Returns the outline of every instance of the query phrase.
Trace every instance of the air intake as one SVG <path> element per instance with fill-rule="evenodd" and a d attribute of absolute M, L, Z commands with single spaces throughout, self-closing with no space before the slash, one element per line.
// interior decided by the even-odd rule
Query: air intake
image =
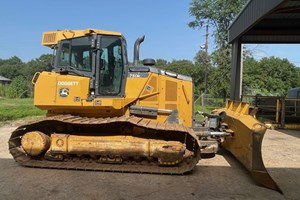
<path fill-rule="evenodd" d="M 53 33 L 44 33 L 43 37 L 42 44 L 46 46 L 56 44 L 56 34 L 55 32 Z"/>

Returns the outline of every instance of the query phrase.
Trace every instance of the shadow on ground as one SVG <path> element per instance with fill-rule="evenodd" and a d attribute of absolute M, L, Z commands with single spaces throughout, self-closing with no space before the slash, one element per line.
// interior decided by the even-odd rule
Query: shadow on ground
<path fill-rule="evenodd" d="M 288 135 L 291 136 L 298 138 L 300 138 L 300 130 L 296 131 L 297 130 L 276 130 L 280 132 Z"/>
<path fill-rule="evenodd" d="M 258 186 L 251 178 L 248 172 L 233 158 L 228 158 L 231 166 L 207 166 L 200 163 L 193 172 L 187 175 L 177 175 L 173 176 L 169 175 L 143 174 L 127 173 L 105 172 L 82 171 L 49 169 L 29 168 L 23 167 L 18 164 L 12 159 L 0 159 L 0 181 L 1 179 L 0 190 L 1 198 L 6 199 L 17 199 L 22 197 L 22 199 L 173 199 L 256 199 L 285 199 L 282 195 L 277 192 Z M 276 174 L 285 174 L 289 169 L 282 173 L 280 169 L 274 169 Z M 292 173 L 299 173 L 299 169 Z M 228 154 L 222 155 L 227 157 Z"/>
<path fill-rule="evenodd" d="M 299 192 L 300 178 L 300 167 L 298 168 L 290 168 L 288 167 L 284 168 L 280 167 L 280 168 L 275 167 L 273 168 L 267 168 L 268 173 L 269 173 L 272 178 L 277 184 L 282 191 L 283 192 L 283 196 L 287 199 L 299 199 L 300 191 Z M 245 177 L 246 178 L 247 176 L 249 180 L 252 184 L 261 185 L 257 183 L 251 177 L 251 173 L 239 162 L 235 159 L 233 155 L 225 150 L 223 150 L 222 152 L 221 150 L 221 155 L 225 158 L 232 168 L 238 168 L 242 170 L 240 171 L 244 171 Z"/>

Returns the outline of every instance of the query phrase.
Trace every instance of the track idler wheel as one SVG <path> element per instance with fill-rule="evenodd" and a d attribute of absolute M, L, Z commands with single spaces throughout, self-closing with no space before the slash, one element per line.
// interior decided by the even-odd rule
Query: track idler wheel
<path fill-rule="evenodd" d="M 21 140 L 21 144 L 23 149 L 28 155 L 33 156 L 37 156 L 41 155 L 46 152 L 49 148 L 50 147 L 51 141 L 50 137 L 43 133 L 38 131 L 31 131 L 33 132 L 29 132 L 24 135 Z"/>

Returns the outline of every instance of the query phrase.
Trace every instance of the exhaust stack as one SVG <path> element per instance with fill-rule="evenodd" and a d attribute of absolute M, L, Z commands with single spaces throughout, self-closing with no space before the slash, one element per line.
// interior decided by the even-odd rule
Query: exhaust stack
<path fill-rule="evenodd" d="M 139 50 L 140 44 L 144 41 L 145 35 L 144 35 L 140 37 L 135 41 L 134 48 L 134 66 L 137 66 L 139 61 Z"/>

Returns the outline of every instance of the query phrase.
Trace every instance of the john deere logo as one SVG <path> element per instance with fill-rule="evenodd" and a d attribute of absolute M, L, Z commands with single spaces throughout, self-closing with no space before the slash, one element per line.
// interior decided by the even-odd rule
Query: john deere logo
<path fill-rule="evenodd" d="M 60 98 L 61 97 L 67 97 L 69 94 L 69 89 L 67 88 L 61 88 L 59 91 Z"/>

